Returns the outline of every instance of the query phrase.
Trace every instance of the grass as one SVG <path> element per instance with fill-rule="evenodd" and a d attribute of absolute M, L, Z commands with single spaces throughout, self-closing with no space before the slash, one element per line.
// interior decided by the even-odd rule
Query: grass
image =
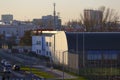
<path fill-rule="evenodd" d="M 100 77 L 104 76 L 102 77 L 107 76 L 111 76 L 120 75 L 120 68 L 114 68 L 110 67 L 112 68 L 108 67 L 110 68 L 85 68 L 80 70 L 80 75 L 84 75 L 84 76 L 84 77 L 81 77 L 80 76 L 76 79 L 64 79 L 66 80 L 89 80 L 90 79 L 87 79 L 86 78 L 89 78 L 91 79 L 90 80 L 91 80 L 92 80 L 92 77 L 96 76 Z M 69 72 L 67 72 L 73 75 L 75 74 L 73 74 Z M 85 78 L 84 79 L 85 75 L 87 77 Z M 91 78 L 89 77 L 91 76 Z"/>
<path fill-rule="evenodd" d="M 31 72 L 36 75 L 40 77 L 42 77 L 47 79 L 50 78 L 48 79 L 52 78 L 50 79 L 55 78 L 55 76 L 49 73 L 43 71 L 39 69 L 26 67 L 22 67 L 21 70 Z M 79 77 L 75 79 L 63 79 L 66 80 L 88 80 L 82 77 Z M 56 79 L 59 80 L 63 80 L 61 79 Z"/>
<path fill-rule="evenodd" d="M 86 68 L 88 69 L 84 69 L 80 70 L 81 75 L 82 74 L 91 75 L 103 76 L 110 75 L 108 76 L 120 75 L 120 69 L 118 68 Z"/>
<path fill-rule="evenodd" d="M 63 79 L 66 80 L 89 80 L 82 77 L 79 77 L 75 79 Z M 64 80 L 62 79 L 56 79 L 59 80 Z"/>
<path fill-rule="evenodd" d="M 55 78 L 55 76 L 49 73 L 43 71 L 39 69 L 26 67 L 22 67 L 21 70 L 31 72 L 37 76 L 39 77 L 48 78 Z"/>
<path fill-rule="evenodd" d="M 108 75 L 109 76 L 120 75 L 120 69 L 118 68 L 88 68 L 80 70 L 80 71 L 81 74 L 85 74 L 87 76 L 107 76 Z M 49 73 L 43 71 L 39 69 L 33 68 L 30 69 L 29 67 L 23 67 L 20 69 L 26 71 L 31 72 L 36 75 L 40 77 L 47 78 L 47 79 L 49 78 L 53 79 L 51 78 L 57 78 L 55 76 Z M 64 79 L 65 80 L 89 80 L 81 76 L 76 76 L 79 78 L 73 79 Z M 62 80 L 62 79 L 58 79 L 58 80 Z M 70 74 L 72 74 L 71 72 Z"/>
<path fill-rule="evenodd" d="M 66 80 L 89 80 L 82 77 L 78 77 L 80 78 L 72 79 L 63 79 Z"/>

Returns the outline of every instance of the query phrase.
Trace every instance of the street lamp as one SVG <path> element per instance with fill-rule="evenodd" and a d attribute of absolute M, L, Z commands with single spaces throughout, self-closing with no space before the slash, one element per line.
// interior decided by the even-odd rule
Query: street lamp
<path fill-rule="evenodd" d="M 83 67 L 85 67 L 85 38 L 86 26 L 83 32 Z"/>
<path fill-rule="evenodd" d="M 85 36 L 83 31 L 83 67 L 85 67 L 85 48 L 84 50 L 85 46 L 85 40 L 84 42 L 85 38 L 84 40 Z"/>
<path fill-rule="evenodd" d="M 64 50 L 62 54 L 63 60 L 63 80 L 64 80 L 64 55 L 67 51 L 68 53 L 67 49 L 65 52 Z"/>

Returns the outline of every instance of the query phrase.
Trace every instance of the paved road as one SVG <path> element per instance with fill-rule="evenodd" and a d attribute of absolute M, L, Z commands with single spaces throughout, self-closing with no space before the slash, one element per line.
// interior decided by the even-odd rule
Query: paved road
<path fill-rule="evenodd" d="M 11 73 L 7 74 L 9 73 L 5 74 L 7 73 L 1 73 L 0 78 L 0 80 L 2 80 L 3 76 L 6 78 L 7 78 L 7 75 L 10 79 L 8 80 L 23 80 L 21 79 L 26 80 L 37 79 L 37 80 L 41 79 L 40 80 L 42 79 L 38 77 L 33 74 L 27 73 L 26 75 L 26 73 L 21 71 L 17 72 L 15 71 L 11 71 Z M 18 57 L 14 55 L 12 55 L 9 53 L 7 53 L 2 50 L 0 50 L 0 57 L 2 57 L 2 59 L 5 59 L 11 63 L 14 64 L 14 62 L 17 62 L 19 65 L 19 62 L 24 64 L 25 62 L 25 65 L 28 61 L 28 57 L 26 60 Z M 3 67 L 4 67 L 0 62 L 0 71 L 3 72 Z M 31 61 L 30 59 L 29 62 Z M 24 75 L 24 73 L 25 73 L 25 74 Z"/>
<path fill-rule="evenodd" d="M 18 57 L 18 55 L 14 55 L 10 53 L 5 52 L 2 50 L 0 50 L 0 55 L 3 56 L 3 57 L 8 59 L 14 62 L 19 62 L 24 64 L 27 65 L 32 64 L 32 68 L 33 67 L 38 68 L 42 68 L 42 70 L 43 70 L 50 73 L 55 74 L 53 75 L 57 76 L 57 79 L 63 79 L 63 72 L 56 69 L 54 69 L 48 68 L 42 65 L 36 64 L 33 65 L 32 63 L 35 63 L 36 61 L 39 62 L 38 60 L 33 58 L 31 60 L 29 56 L 24 56 L 20 54 Z M 13 72 L 14 76 L 15 74 L 18 79 L 18 76 L 21 78 L 27 77 L 26 78 L 33 76 L 31 77 L 37 78 L 39 77 L 36 77 L 32 74 L 30 74 L 26 76 L 25 76 L 22 74 Z M 64 72 L 64 79 L 72 79 L 77 77 L 68 74 Z"/>

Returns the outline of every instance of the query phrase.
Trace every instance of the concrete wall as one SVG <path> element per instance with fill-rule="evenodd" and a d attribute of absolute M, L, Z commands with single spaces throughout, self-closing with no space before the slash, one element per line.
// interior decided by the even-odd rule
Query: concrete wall
<path fill-rule="evenodd" d="M 79 61 L 79 56 L 80 55 L 76 54 L 69 53 L 68 56 L 68 63 L 69 71 L 76 72 L 80 71 L 79 70 L 79 63 L 78 65 Z"/>

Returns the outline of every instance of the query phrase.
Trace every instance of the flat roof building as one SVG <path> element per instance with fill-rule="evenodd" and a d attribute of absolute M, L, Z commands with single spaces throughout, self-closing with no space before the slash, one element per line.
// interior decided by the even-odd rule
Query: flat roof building
<path fill-rule="evenodd" d="M 58 63 L 61 64 L 63 63 L 63 58 L 64 60 L 64 64 L 68 66 L 68 67 L 73 69 L 77 72 L 82 67 L 103 67 L 108 66 L 106 67 L 115 66 L 120 66 L 120 32 L 73 32 L 55 31 L 57 32 L 53 34 L 54 31 L 44 31 L 40 33 L 40 35 L 33 36 L 33 43 L 32 50 L 39 54 L 46 55 L 51 57 L 53 61 Z M 50 56 L 49 54 L 50 52 Z M 64 54 L 64 58 L 63 56 Z M 46 32 L 48 33 L 45 33 Z"/>
<path fill-rule="evenodd" d="M 5 14 L 1 16 L 1 19 L 4 24 L 11 24 L 13 20 L 13 15 L 9 14 Z"/>

